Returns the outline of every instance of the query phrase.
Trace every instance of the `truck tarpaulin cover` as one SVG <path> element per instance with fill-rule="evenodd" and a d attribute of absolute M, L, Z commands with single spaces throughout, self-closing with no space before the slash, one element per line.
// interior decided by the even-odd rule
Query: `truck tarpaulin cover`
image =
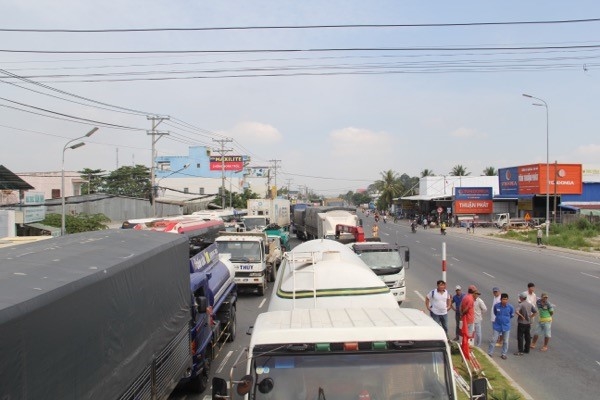
<path fill-rule="evenodd" d="M 190 300 L 188 242 L 184 236 L 146 231 L 110 230 L 71 235 L 31 244 L 0 249 L 0 399 L 117 399 L 152 360 L 153 356 L 188 324 Z"/>

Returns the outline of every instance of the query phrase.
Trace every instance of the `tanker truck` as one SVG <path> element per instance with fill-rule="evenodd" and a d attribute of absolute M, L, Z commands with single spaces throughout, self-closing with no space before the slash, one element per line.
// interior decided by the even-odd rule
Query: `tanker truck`
<path fill-rule="evenodd" d="M 185 236 L 144 230 L 108 230 L 69 235 L 36 243 L 0 249 L 0 399 L 95 399 L 144 400 L 167 399 L 174 387 L 180 383 L 190 383 L 198 392 L 206 389 L 211 360 L 219 342 L 235 339 L 235 305 L 237 297 L 233 280 L 233 266 L 218 258 L 214 251 L 198 256 L 206 260 L 203 265 L 190 261 L 188 240 Z"/>

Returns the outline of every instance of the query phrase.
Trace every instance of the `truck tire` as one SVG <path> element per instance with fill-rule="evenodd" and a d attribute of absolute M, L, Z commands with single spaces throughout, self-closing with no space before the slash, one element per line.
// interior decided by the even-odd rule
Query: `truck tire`
<path fill-rule="evenodd" d="M 235 339 L 237 331 L 236 324 L 236 308 L 234 304 L 229 304 L 226 309 L 226 310 L 216 316 L 221 321 L 221 329 L 223 333 L 228 335 L 227 342 L 233 342 Z"/>
<path fill-rule="evenodd" d="M 262 284 L 258 286 L 258 295 L 260 296 L 264 296 L 266 291 L 266 280 L 268 279 L 265 279 Z"/>
<path fill-rule="evenodd" d="M 204 367 L 202 371 L 190 381 L 192 391 L 196 393 L 200 393 L 204 392 L 209 385 L 209 378 L 210 370 L 212 362 L 213 355 L 212 346 L 212 342 L 208 344 L 204 354 Z"/>

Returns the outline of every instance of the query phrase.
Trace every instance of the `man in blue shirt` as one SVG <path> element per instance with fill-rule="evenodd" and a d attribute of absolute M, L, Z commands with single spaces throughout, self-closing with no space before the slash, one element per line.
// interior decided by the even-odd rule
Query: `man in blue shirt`
<path fill-rule="evenodd" d="M 461 336 L 460 329 L 460 319 L 461 321 L 460 305 L 462 300 L 465 295 L 462 293 L 462 289 L 460 285 L 457 285 L 455 289 L 456 295 L 452 296 L 451 303 L 451 309 L 455 311 L 455 321 L 456 323 L 454 340 L 457 341 L 459 340 L 459 336 Z"/>
<path fill-rule="evenodd" d="M 508 303 L 508 293 L 501 293 L 501 302 L 494 305 L 492 311 L 495 316 L 495 319 L 493 323 L 493 337 L 488 348 L 488 355 L 492 357 L 495 349 L 495 345 L 498 339 L 499 335 L 503 335 L 503 342 L 501 352 L 501 358 L 506 359 L 507 357 L 509 338 L 511 326 L 511 320 L 514 316 L 515 312 L 514 307 Z"/>

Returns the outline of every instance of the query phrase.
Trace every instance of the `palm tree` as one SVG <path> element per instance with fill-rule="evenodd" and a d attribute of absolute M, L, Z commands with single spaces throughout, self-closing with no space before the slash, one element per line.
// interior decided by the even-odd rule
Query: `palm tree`
<path fill-rule="evenodd" d="M 393 198 L 400 196 L 404 188 L 397 173 L 391 170 L 381 172 L 381 180 L 376 181 L 374 185 L 379 193 L 379 197 L 377 207 L 385 211 L 393 202 Z"/>
<path fill-rule="evenodd" d="M 452 168 L 452 170 L 450 173 L 451 176 L 466 176 L 470 175 L 470 172 L 467 172 L 466 168 L 463 166 L 459 164 Z"/>
<path fill-rule="evenodd" d="M 431 176 L 435 176 L 435 172 L 434 174 L 433 170 L 427 169 L 425 169 L 421 171 L 420 176 L 423 177 Z"/>
<path fill-rule="evenodd" d="M 484 176 L 497 176 L 498 174 L 497 170 L 492 166 L 491 166 L 484 168 L 483 172 Z"/>

